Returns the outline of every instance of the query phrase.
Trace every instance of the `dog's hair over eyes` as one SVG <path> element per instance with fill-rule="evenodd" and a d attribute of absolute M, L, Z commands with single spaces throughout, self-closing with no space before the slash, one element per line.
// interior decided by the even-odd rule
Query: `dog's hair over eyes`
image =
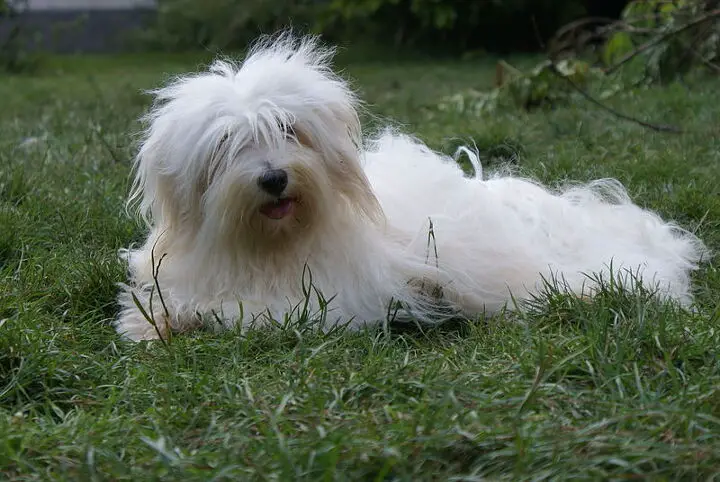
<path fill-rule="evenodd" d="M 288 134 L 326 158 L 334 161 L 338 177 L 343 177 L 352 197 L 362 193 L 366 199 L 362 210 L 365 214 L 377 216 L 380 207 L 373 200 L 362 170 L 356 169 L 361 134 L 357 111 L 359 101 L 346 84 L 330 70 L 328 63 L 333 53 L 331 49 L 321 48 L 315 38 L 297 40 L 287 34 L 279 38 L 262 41 L 253 48 L 243 63 L 221 60 L 214 62 L 207 72 L 178 78 L 167 86 L 151 91 L 155 98 L 154 106 L 143 119 L 148 126 L 135 165 L 137 175 L 130 199 L 147 221 L 170 206 L 196 205 L 200 187 L 213 181 L 213 173 L 223 168 L 222 163 L 241 158 L 243 151 L 253 146 L 281 147 L 286 143 Z M 276 95 L 266 96 L 267 91 L 275 91 Z M 238 102 L 225 102 L 232 97 Z M 296 117 L 301 110 L 302 120 Z"/>

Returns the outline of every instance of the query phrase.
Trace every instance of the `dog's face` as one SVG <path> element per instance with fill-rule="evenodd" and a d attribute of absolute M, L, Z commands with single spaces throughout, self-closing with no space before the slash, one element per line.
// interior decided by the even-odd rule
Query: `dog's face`
<path fill-rule="evenodd" d="M 156 92 L 158 103 L 148 116 L 149 127 L 138 157 L 135 196 L 141 199 L 141 208 L 156 222 L 192 235 L 223 239 L 232 243 L 271 248 L 319 232 L 337 216 L 363 216 L 376 219 L 379 208 L 358 160 L 359 126 L 354 97 L 343 81 L 332 75 L 325 64 L 328 55 L 311 43 L 295 45 L 285 40 L 271 45 L 260 46 L 238 67 L 228 63 L 216 63 L 209 73 L 183 78 Z"/>
<path fill-rule="evenodd" d="M 319 229 L 336 215 L 341 215 L 338 211 L 352 205 L 364 212 L 370 213 L 373 198 L 357 158 L 357 149 L 347 125 L 348 117 L 341 117 L 342 112 L 328 112 L 328 119 L 317 118 L 312 122 L 303 122 L 299 114 L 282 113 L 295 119 L 292 124 L 279 121 L 276 115 L 265 116 L 264 135 L 258 137 L 249 133 L 248 126 L 240 126 L 236 132 L 223 134 L 207 158 L 207 171 L 201 173 L 198 192 L 202 191 L 202 216 L 205 221 L 214 223 L 219 232 L 228 233 L 235 239 L 251 240 L 266 246 L 304 235 Z"/>

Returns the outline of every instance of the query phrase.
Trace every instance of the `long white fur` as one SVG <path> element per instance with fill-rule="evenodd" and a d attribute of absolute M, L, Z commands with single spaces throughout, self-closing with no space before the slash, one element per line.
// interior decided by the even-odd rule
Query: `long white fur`
<path fill-rule="evenodd" d="M 286 35 L 256 43 L 242 64 L 217 60 L 207 72 L 184 76 L 155 91 L 156 102 L 146 118 L 148 127 L 136 160 L 136 177 L 132 197 L 151 230 L 143 247 L 122 252 L 130 267 L 130 282 L 122 287 L 117 330 L 132 340 L 153 339 L 169 328 L 182 332 L 200 325 L 202 317 L 210 315 L 226 326 L 277 320 L 307 299 L 307 280 L 329 300 L 328 326 L 338 321 L 355 327 L 386 320 L 391 305 L 418 319 L 433 322 L 450 312 L 470 317 L 492 313 L 538 292 L 546 278 L 561 277 L 568 289 L 581 296 L 592 295 L 593 281 L 586 274 L 630 271 L 658 289 L 659 295 L 687 304 L 691 303 L 690 274 L 708 253 L 701 241 L 688 232 L 633 204 L 620 183 L 607 179 L 554 192 L 537 183 L 508 175 L 483 179 L 480 163 L 471 157 L 477 175 L 467 178 L 453 160 L 436 153 L 415 139 L 389 130 L 363 143 L 357 112 L 358 100 L 346 82 L 330 70 L 331 50 L 322 48 L 314 38 L 297 39 Z M 260 206 L 274 199 L 259 188 L 256 180 L 268 167 L 289 172 L 288 194 L 300 198 L 293 217 L 275 220 L 262 216 Z M 322 302 L 310 295 L 310 310 L 320 309 Z M 157 330 L 147 321 L 146 313 L 159 326 Z"/>

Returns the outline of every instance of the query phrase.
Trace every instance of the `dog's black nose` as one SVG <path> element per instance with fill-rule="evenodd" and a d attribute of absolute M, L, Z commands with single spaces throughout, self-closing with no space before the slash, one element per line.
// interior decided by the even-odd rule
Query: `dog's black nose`
<path fill-rule="evenodd" d="M 263 173 L 258 180 L 258 183 L 261 188 L 268 193 L 275 196 L 280 196 L 287 186 L 288 182 L 288 176 L 285 170 L 279 169 L 272 169 Z"/>

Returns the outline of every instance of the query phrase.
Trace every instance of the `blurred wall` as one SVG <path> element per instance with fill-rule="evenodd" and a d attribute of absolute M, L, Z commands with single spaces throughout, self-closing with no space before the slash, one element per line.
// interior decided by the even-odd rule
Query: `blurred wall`
<path fill-rule="evenodd" d="M 156 4 L 155 0 L 28 0 L 28 2 L 16 2 L 16 6 L 26 4 L 20 15 L 11 19 L 0 19 L 0 41 L 7 36 L 13 27 L 19 25 L 25 36 L 23 40 L 28 49 L 48 51 L 58 53 L 95 53 L 120 51 L 126 47 L 128 38 L 136 29 L 141 28 L 154 13 Z"/>
<path fill-rule="evenodd" d="M 27 5 L 30 10 L 66 10 L 119 9 L 146 8 L 154 8 L 157 3 L 153 0 L 28 0 Z"/>
<path fill-rule="evenodd" d="M 155 0 L 28 0 L 27 4 L 30 10 L 62 10 L 73 9 L 77 10 L 100 9 L 118 9 L 141 8 L 154 8 L 156 4 Z"/>

